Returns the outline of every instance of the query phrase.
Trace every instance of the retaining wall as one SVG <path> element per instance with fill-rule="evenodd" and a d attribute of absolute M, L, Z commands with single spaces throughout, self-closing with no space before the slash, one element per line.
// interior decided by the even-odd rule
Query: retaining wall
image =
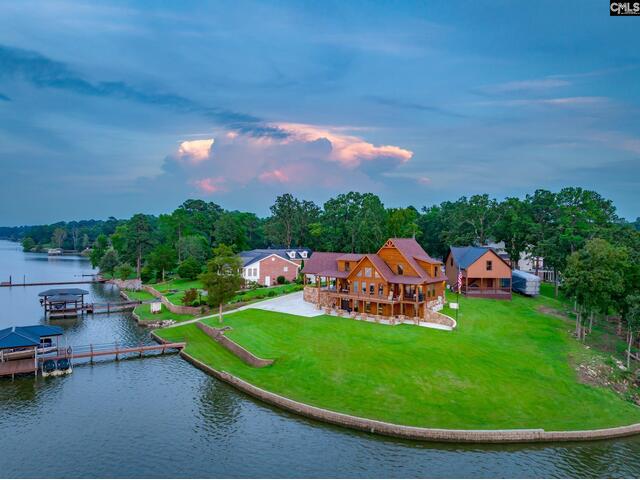
<path fill-rule="evenodd" d="M 274 360 L 268 359 L 261 359 L 228 338 L 224 335 L 225 329 L 217 329 L 197 321 L 196 326 L 211 338 L 238 357 L 250 366 L 258 368 L 262 368 L 273 364 Z"/>
<path fill-rule="evenodd" d="M 399 438 L 423 441 L 466 443 L 519 443 L 542 442 L 579 441 L 609 439 L 640 434 L 640 424 L 593 430 L 571 431 L 546 431 L 542 429 L 486 430 L 465 430 L 437 429 L 405 426 L 348 415 L 316 407 L 292 400 L 259 388 L 226 372 L 218 371 L 189 355 L 183 349 L 179 354 L 184 358 L 198 368 L 245 393 L 274 406 L 316 420 L 358 430 Z"/>
<path fill-rule="evenodd" d="M 117 286 L 121 290 L 128 290 L 139 291 L 142 287 L 142 283 L 140 279 L 133 279 L 123 280 L 114 278 L 107 281 L 107 283 L 111 283 Z"/>

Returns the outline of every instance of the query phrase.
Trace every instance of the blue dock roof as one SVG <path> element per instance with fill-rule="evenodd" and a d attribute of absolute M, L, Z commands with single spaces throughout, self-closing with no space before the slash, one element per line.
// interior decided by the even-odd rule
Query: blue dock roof
<path fill-rule="evenodd" d="M 11 327 L 0 330 L 0 349 L 35 346 L 39 345 L 42 337 L 56 336 L 63 335 L 62 327 L 42 325 L 31 325 L 33 326 Z"/>

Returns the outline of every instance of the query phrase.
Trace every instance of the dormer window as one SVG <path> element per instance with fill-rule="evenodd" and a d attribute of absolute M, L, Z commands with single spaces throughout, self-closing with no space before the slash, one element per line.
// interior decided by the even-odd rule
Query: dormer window
<path fill-rule="evenodd" d="M 296 252 L 295 251 L 292 251 L 288 252 L 289 257 L 292 259 L 294 259 L 296 255 Z"/>
<path fill-rule="evenodd" d="M 303 258 L 307 258 L 307 251 L 304 251 L 300 252 L 301 257 Z"/>
<path fill-rule="evenodd" d="M 404 271 L 404 266 L 402 264 L 398 264 L 397 267 L 398 276 L 399 275 L 403 275 Z"/>

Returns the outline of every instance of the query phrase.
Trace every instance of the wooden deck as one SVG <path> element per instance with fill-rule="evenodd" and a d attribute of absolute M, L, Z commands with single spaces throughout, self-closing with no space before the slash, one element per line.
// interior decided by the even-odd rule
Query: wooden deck
<path fill-rule="evenodd" d="M 34 373 L 37 371 L 37 368 L 33 357 L 25 359 L 13 360 L 4 362 L 0 362 L 0 376 L 12 376 L 17 374 Z"/>
<path fill-rule="evenodd" d="M 161 354 L 181 350 L 187 345 L 183 342 L 177 342 L 175 343 L 169 343 L 146 345 L 128 346 L 115 343 L 107 344 L 95 344 L 72 347 L 66 350 L 62 347 L 56 352 L 50 354 L 39 356 L 39 360 L 56 360 L 64 358 L 73 359 L 90 359 L 100 356 L 114 356 L 118 358 L 123 355 L 130 354 L 137 354 L 141 356 L 147 352 L 156 352 Z"/>

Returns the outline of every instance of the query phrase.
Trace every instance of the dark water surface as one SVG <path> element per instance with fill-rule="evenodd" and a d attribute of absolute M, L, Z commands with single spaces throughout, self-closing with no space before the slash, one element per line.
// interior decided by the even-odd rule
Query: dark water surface
<path fill-rule="evenodd" d="M 0 380 L 0 477 L 499 477 L 640 477 L 640 438 L 589 443 L 505 446 L 478 446 L 406 442 L 369 435 L 316 423 L 270 408 L 209 377 L 174 355 L 77 366 L 71 376 L 41 379 Z M 0 241 L 0 281 L 13 274 L 15 282 L 26 275 L 28 281 L 71 279 L 92 269 L 84 259 L 23 253 L 17 244 Z M 116 341 L 131 342 L 150 341 L 146 330 L 138 327 L 128 314 L 114 314 L 51 322 L 64 327 L 70 345 Z M 0 328 L 44 322 L 36 293 L 50 287 L 0 288 Z M 117 291 L 109 286 L 86 286 L 94 300 L 117 299 Z"/>

